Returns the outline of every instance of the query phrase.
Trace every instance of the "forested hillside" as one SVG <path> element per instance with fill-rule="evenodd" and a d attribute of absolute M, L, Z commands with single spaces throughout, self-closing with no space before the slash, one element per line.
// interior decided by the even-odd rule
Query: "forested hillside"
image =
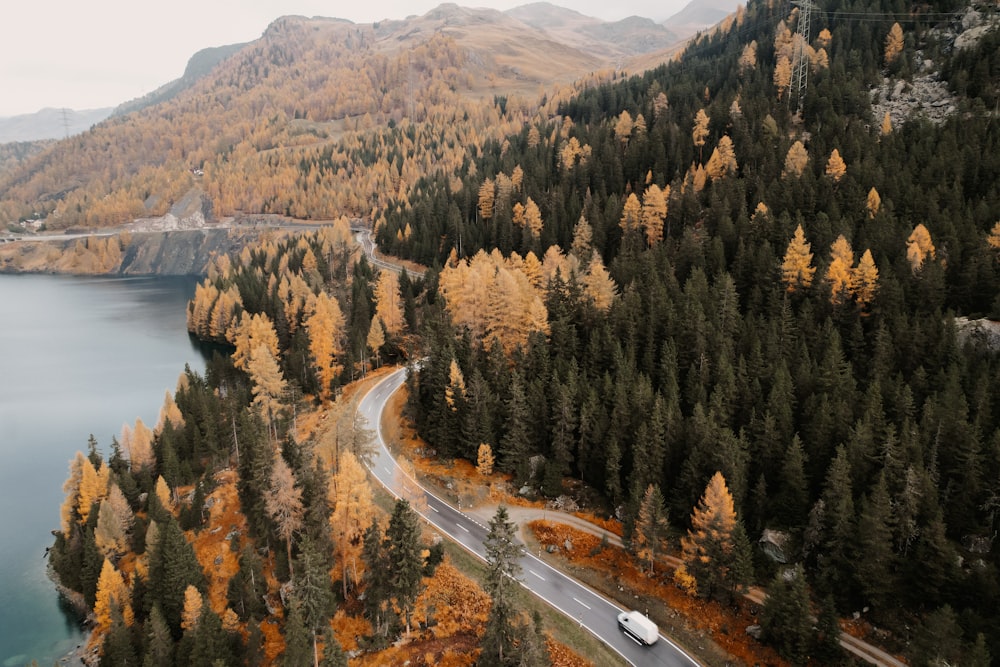
<path fill-rule="evenodd" d="M 438 325 L 425 330 L 428 359 L 410 389 L 419 430 L 441 455 L 474 459 L 481 442 L 494 448 L 498 466 L 549 495 L 559 494 L 568 475 L 602 492 L 630 535 L 649 485 L 661 490 L 674 529 L 683 532 L 712 474 L 722 471 L 741 523 L 753 542 L 768 528 L 785 537 L 782 559 L 801 564 L 815 602 L 830 599 L 843 616 L 864 610 L 864 618 L 891 630 L 917 664 L 984 664 L 985 649 L 1000 656 L 1000 551 L 994 543 L 1000 519 L 1000 361 L 994 346 L 957 328 L 955 316 L 1000 316 L 1000 130 L 995 117 L 995 7 L 970 16 L 960 2 L 852 4 L 829 0 L 812 12 L 809 44 L 798 43 L 799 9 L 754 1 L 729 30 L 701 40 L 677 63 L 586 91 L 563 104 L 555 120 L 531 125 L 487 148 L 459 188 L 428 177 L 406 201 L 391 205 L 377 228 L 381 248 L 441 268 L 435 278 L 444 306 Z M 940 71 L 957 97 L 954 113 L 936 122 L 915 115 L 900 123 L 872 114 L 872 91 L 930 71 Z M 980 19 L 987 36 L 954 49 L 949 30 Z M 758 550 L 753 579 L 766 584 L 777 567 Z M 799 59 L 807 59 L 808 87 L 801 96 L 790 84 Z M 705 596 L 720 593 L 707 581 L 678 581 Z M 546 458 L 534 477 L 525 462 L 536 453 Z"/>
<path fill-rule="evenodd" d="M 540 91 L 571 90 L 575 80 L 600 80 L 610 76 L 611 55 L 604 60 L 498 12 L 445 5 L 422 16 L 367 25 L 326 18 L 283 17 L 273 22 L 262 35 L 177 92 L 137 103 L 134 111 L 116 116 L 0 174 L 0 220 L 44 219 L 49 229 L 114 226 L 135 218 L 162 215 L 196 185 L 204 189 L 218 218 L 239 213 L 267 213 L 326 220 L 344 215 L 365 216 L 384 206 L 389 197 L 404 195 L 420 176 L 462 174 L 485 141 L 499 139 L 538 117 Z M 541 100 L 554 109 L 557 95 Z"/>

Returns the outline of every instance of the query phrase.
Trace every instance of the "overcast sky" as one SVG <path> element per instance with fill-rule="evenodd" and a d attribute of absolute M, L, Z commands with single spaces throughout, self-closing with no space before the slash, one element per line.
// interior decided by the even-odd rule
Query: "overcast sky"
<path fill-rule="evenodd" d="M 182 74 L 188 58 L 201 48 L 249 41 L 258 38 L 271 21 L 282 15 L 331 16 L 363 23 L 424 13 L 440 4 L 440 0 L 365 0 L 349 2 L 338 0 L 175 0 L 154 3 L 138 0 L 4 0 L 0 15 L 0 117 L 34 112 L 45 107 L 83 109 L 110 107 L 152 91 Z M 553 0 L 557 4 L 609 21 L 636 15 L 662 21 L 683 8 L 688 0 Z M 461 5 L 505 9 L 524 4 L 529 0 L 471 0 Z"/>

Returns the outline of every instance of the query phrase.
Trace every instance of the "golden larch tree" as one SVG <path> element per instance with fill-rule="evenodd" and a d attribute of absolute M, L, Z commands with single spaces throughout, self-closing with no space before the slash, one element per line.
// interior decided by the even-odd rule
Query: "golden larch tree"
<path fill-rule="evenodd" d="M 884 57 L 886 66 L 893 64 L 898 59 L 904 48 L 904 40 L 902 28 L 898 22 L 892 25 L 885 39 Z"/>
<path fill-rule="evenodd" d="M 304 508 L 302 500 L 302 489 L 296 486 L 294 475 L 282 456 L 278 453 L 275 457 L 271 475 L 270 492 L 265 499 L 265 509 L 275 524 L 278 536 L 286 542 L 287 554 L 290 574 L 292 572 L 292 540 L 295 534 L 301 530 L 303 524 Z"/>
<path fill-rule="evenodd" d="M 693 145 L 699 149 L 699 163 L 701 160 L 701 152 L 704 146 L 709 133 L 709 118 L 704 109 L 700 108 L 695 116 L 692 132 Z"/>
<path fill-rule="evenodd" d="M 663 224 L 668 211 L 668 205 L 666 195 L 669 191 L 669 186 L 667 186 L 667 193 L 654 183 L 647 187 L 643 195 L 641 214 L 641 222 L 645 231 L 647 243 L 651 247 L 663 239 Z"/>
<path fill-rule="evenodd" d="M 847 169 L 845 162 L 841 157 L 837 148 L 834 148 L 826 164 L 825 173 L 826 176 L 836 183 L 840 181 L 845 176 Z"/>
<path fill-rule="evenodd" d="M 543 227 L 543 222 L 540 210 L 536 203 L 528 196 L 524 209 L 524 224 L 535 239 L 539 238 Z"/>
<path fill-rule="evenodd" d="M 122 575 L 106 557 L 103 562 L 97 585 L 97 589 L 94 608 L 97 632 L 101 634 L 106 633 L 110 628 L 112 623 L 113 609 L 117 608 L 121 610 L 126 623 L 130 625 L 134 617 L 130 603 L 130 591 Z"/>
<path fill-rule="evenodd" d="M 201 615 L 204 602 L 201 594 L 195 586 L 188 584 L 184 592 L 184 601 L 181 619 L 181 626 L 184 631 L 190 632 L 196 629 Z"/>
<path fill-rule="evenodd" d="M 735 535 L 738 521 L 732 496 L 727 487 L 726 481 L 721 472 L 716 472 L 710 480 L 702 497 L 691 514 L 691 527 L 681 541 L 683 564 L 676 570 L 675 575 L 679 582 L 689 588 L 693 582 L 696 594 L 706 597 L 712 597 L 725 588 L 725 583 L 730 579 L 736 555 Z"/>
<path fill-rule="evenodd" d="M 592 251 L 593 229 L 582 212 L 580 217 L 574 228 L 573 239 L 570 252 L 582 261 L 584 258 L 589 257 Z"/>
<path fill-rule="evenodd" d="M 185 424 L 183 416 L 175 401 L 174 396 L 168 389 L 165 393 L 164 403 L 161 408 L 157 424 L 155 428 L 155 433 L 159 434 L 168 423 L 175 428 L 182 428 Z"/>
<path fill-rule="evenodd" d="M 376 312 L 387 334 L 391 336 L 398 336 L 402 331 L 405 324 L 403 301 L 400 291 L 398 274 L 388 270 L 382 269 L 380 273 L 374 292 L 376 303 Z"/>
<path fill-rule="evenodd" d="M 618 293 L 617 285 L 605 267 L 599 254 L 595 250 L 587 267 L 587 271 L 583 278 L 584 294 L 599 312 L 607 312 L 610 308 Z"/>
<path fill-rule="evenodd" d="M 62 488 L 65 497 L 61 506 L 60 515 L 61 522 L 60 527 L 64 537 L 69 538 L 73 523 L 78 513 L 79 497 L 83 474 L 84 462 L 90 463 L 86 456 L 81 452 L 77 451 L 69 466 L 70 473 Z"/>
<path fill-rule="evenodd" d="M 173 498 L 173 494 L 165 479 L 161 475 L 157 477 L 154 487 L 154 492 L 162 507 L 167 511 L 173 513 L 175 509 L 175 504 Z"/>
<path fill-rule="evenodd" d="M 998 221 L 992 228 L 987 237 L 987 244 L 994 249 L 1000 251 L 1000 221 Z"/>
<path fill-rule="evenodd" d="M 366 339 L 366 344 L 375 357 L 375 367 L 379 366 L 380 351 L 385 342 L 385 333 L 378 315 L 376 314 L 372 319 Z"/>
<path fill-rule="evenodd" d="M 338 471 L 330 478 L 328 496 L 332 510 L 330 521 L 332 540 L 341 565 L 343 593 L 346 598 L 349 573 L 354 572 L 350 579 L 356 586 L 359 581 L 357 574 L 357 566 L 361 548 L 361 538 L 367 528 L 371 523 L 375 509 L 372 492 L 363 467 L 352 452 L 346 451 L 340 455 Z"/>
<path fill-rule="evenodd" d="M 449 383 L 445 390 L 445 398 L 447 403 L 452 410 L 457 410 L 456 402 L 457 398 L 465 396 L 465 385 L 464 376 L 456 360 L 452 358 L 449 370 Z"/>
<path fill-rule="evenodd" d="M 808 153 L 802 142 L 797 140 L 792 145 L 787 152 L 782 177 L 801 177 L 808 163 L 809 157 Z"/>
<path fill-rule="evenodd" d="M 784 55 L 780 55 L 774 68 L 773 81 L 776 88 L 778 101 L 782 100 L 785 93 L 789 88 L 791 82 L 792 72 L 792 65 L 790 59 Z"/>
<path fill-rule="evenodd" d="M 492 179 L 486 178 L 479 189 L 478 196 L 478 208 L 480 216 L 483 220 L 488 220 L 493 217 L 495 196 L 495 185 Z"/>
<path fill-rule="evenodd" d="M 477 464 L 476 468 L 479 475 L 485 477 L 491 475 L 493 471 L 495 460 L 491 446 L 486 443 L 481 443 L 478 448 L 477 453 Z"/>
<path fill-rule="evenodd" d="M 244 312 L 241 316 L 239 322 L 227 336 L 235 348 L 232 357 L 235 367 L 247 371 L 253 349 L 261 345 L 266 346 L 275 359 L 280 358 L 280 349 L 277 334 L 273 324 L 266 314 L 262 313 L 250 315 Z"/>
<path fill-rule="evenodd" d="M 257 407 L 269 427 L 274 426 L 275 430 L 274 437 L 277 436 L 274 420 L 284 409 L 284 403 L 283 398 L 287 388 L 287 383 L 283 376 L 280 366 L 268 347 L 264 345 L 259 345 L 252 351 L 248 368 L 248 373 L 252 383 L 253 405 Z"/>
<path fill-rule="evenodd" d="M 928 230 L 922 223 L 914 228 L 907 240 L 907 257 L 914 273 L 918 272 L 922 267 L 926 259 L 935 259 L 935 248 Z"/>
<path fill-rule="evenodd" d="M 876 189 L 872 187 L 869 192 L 866 199 L 866 207 L 869 218 L 873 218 L 879 213 L 881 206 L 881 198 Z"/>
<path fill-rule="evenodd" d="M 832 35 L 828 28 L 823 28 L 819 33 L 816 39 L 816 43 L 818 48 L 829 48 L 831 44 L 832 40 Z"/>
<path fill-rule="evenodd" d="M 874 298 L 878 287 L 878 270 L 871 253 L 870 249 L 866 249 L 853 272 L 854 294 L 856 302 L 860 309 L 865 310 L 870 305 Z"/>
<path fill-rule="evenodd" d="M 831 260 L 825 275 L 825 280 L 829 285 L 831 293 L 831 302 L 835 304 L 843 303 L 851 298 L 854 293 L 854 254 L 850 244 L 843 235 L 839 235 L 831 246 Z"/>
<path fill-rule="evenodd" d="M 892 120 L 889 112 L 887 110 L 883 117 L 882 124 L 881 122 L 880 132 L 882 136 L 888 135 L 892 133 L 893 129 Z"/>
<path fill-rule="evenodd" d="M 344 318 L 337 299 L 322 292 L 312 300 L 309 308 L 311 312 L 305 323 L 309 338 L 309 346 L 320 387 L 320 398 L 327 401 L 332 393 L 332 384 L 343 368 L 340 359 L 343 353 L 341 341 L 344 335 Z M 280 383 L 274 383 L 275 391 Z"/>
<path fill-rule="evenodd" d="M 707 176 L 714 181 L 735 173 L 738 167 L 732 140 L 727 134 L 720 138 L 720 139 L 709 160 L 705 167 Z"/>
<path fill-rule="evenodd" d="M 787 247 L 782 264 L 782 280 L 788 292 L 793 292 L 800 288 L 808 288 L 812 283 L 816 268 L 812 266 L 813 253 L 811 253 L 811 244 L 806 240 L 801 223 L 796 229 L 792 239 Z"/>
<path fill-rule="evenodd" d="M 100 469 L 95 468 L 89 458 L 84 457 L 82 468 L 77 500 L 77 512 L 81 519 L 81 523 L 86 523 L 95 503 L 99 503 L 106 495 L 108 482 L 108 470 L 102 460 Z M 105 470 L 105 475 L 100 471 Z"/>
<path fill-rule="evenodd" d="M 122 529 L 122 523 L 106 497 L 99 504 L 97 525 L 94 531 L 95 544 L 104 557 L 115 561 L 126 552 L 128 546 L 126 533 Z"/>
<path fill-rule="evenodd" d="M 661 90 L 656 96 L 653 103 L 654 111 L 654 121 L 660 118 L 669 108 L 669 102 L 666 94 Z"/>
<path fill-rule="evenodd" d="M 620 226 L 624 232 L 637 231 L 642 221 L 642 205 L 634 192 L 629 194 L 623 208 L 620 220 Z"/>
<path fill-rule="evenodd" d="M 631 115 L 627 110 L 623 110 L 616 121 L 614 130 L 616 138 L 623 144 L 627 144 L 632 134 L 634 123 Z"/>

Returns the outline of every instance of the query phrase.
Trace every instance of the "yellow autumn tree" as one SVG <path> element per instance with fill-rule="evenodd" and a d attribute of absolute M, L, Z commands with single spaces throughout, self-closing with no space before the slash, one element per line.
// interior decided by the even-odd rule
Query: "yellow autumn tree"
<path fill-rule="evenodd" d="M 837 304 L 842 303 L 850 299 L 854 293 L 854 254 L 850 244 L 843 235 L 839 235 L 831 246 L 831 260 L 825 275 L 825 279 L 830 288 L 831 296 L 831 302 Z"/>
<path fill-rule="evenodd" d="M 312 300 L 310 307 L 311 313 L 304 323 L 309 336 L 309 347 L 320 388 L 320 400 L 328 400 L 332 393 L 332 384 L 343 368 L 340 358 L 343 353 L 341 341 L 344 335 L 344 320 L 339 304 L 335 298 L 328 296 L 324 291 Z M 275 389 L 281 383 L 275 382 Z M 261 358 L 268 356 L 260 353 Z M 268 365 L 264 359 L 262 365 Z M 383 270 L 383 274 L 389 273 Z"/>
<path fill-rule="evenodd" d="M 201 594 L 195 586 L 188 584 L 184 592 L 184 601 L 181 619 L 181 626 L 184 631 L 190 632 L 196 629 L 199 621 L 204 603 Z"/>
<path fill-rule="evenodd" d="M 731 138 L 727 134 L 720 138 L 720 139 L 709 160 L 705 167 L 707 176 L 714 181 L 735 173 L 738 167 Z"/>
<path fill-rule="evenodd" d="M 630 193 L 623 208 L 619 224 L 624 232 L 637 231 L 641 225 L 642 219 L 642 206 L 638 198 L 634 193 Z"/>
<path fill-rule="evenodd" d="M 89 458 L 84 457 L 82 468 L 77 500 L 77 511 L 82 523 L 86 523 L 95 504 L 100 502 L 106 496 L 108 481 L 108 468 L 101 462 L 101 469 L 95 468 Z M 102 475 L 101 470 L 105 471 Z"/>
<path fill-rule="evenodd" d="M 235 349 L 232 356 L 234 366 L 242 370 L 247 371 L 253 349 L 262 345 L 266 347 L 275 359 L 280 358 L 280 349 L 277 334 L 273 324 L 266 314 L 262 313 L 250 315 L 244 312 L 237 324 L 228 336 Z"/>
<path fill-rule="evenodd" d="M 880 130 L 881 135 L 884 136 L 892 133 L 893 129 L 892 120 L 889 112 L 885 111 L 881 125 Z"/>
<path fill-rule="evenodd" d="M 903 30 L 898 22 L 892 25 L 885 39 L 884 57 L 886 66 L 892 65 L 899 57 L 903 50 L 904 44 Z"/>
<path fill-rule="evenodd" d="M 276 439 L 277 435 L 275 420 L 284 410 L 284 395 L 287 389 L 287 383 L 277 361 L 267 346 L 259 345 L 252 351 L 247 370 L 252 384 L 251 391 L 254 397 L 252 403 L 260 412 L 269 428 L 273 428 L 272 436 Z"/>
<path fill-rule="evenodd" d="M 122 575 L 106 557 L 103 562 L 98 581 L 94 609 L 97 631 L 102 634 L 107 632 L 111 628 L 113 611 L 116 608 L 120 609 L 127 624 L 131 624 L 133 617 L 130 602 L 130 591 Z"/>
<path fill-rule="evenodd" d="M 847 170 L 846 164 L 840 155 L 838 149 L 835 148 L 831 153 L 825 169 L 825 175 L 835 182 L 839 182 L 844 176 Z"/>
<path fill-rule="evenodd" d="M 616 121 L 614 130 L 616 138 L 623 144 L 627 144 L 632 134 L 634 125 L 632 117 L 627 110 L 623 110 Z"/>
<path fill-rule="evenodd" d="M 303 524 L 304 508 L 302 500 L 302 489 L 296 485 L 296 480 L 291 469 L 280 454 L 276 454 L 274 458 L 269 491 L 265 499 L 265 508 L 268 514 L 274 522 L 277 534 L 286 544 L 289 570 L 292 574 L 292 537 L 301 530 Z"/>
<path fill-rule="evenodd" d="M 80 487 L 82 482 L 84 461 L 90 462 L 82 452 L 77 451 L 69 466 L 70 473 L 62 488 L 65 497 L 61 506 L 60 515 L 61 522 L 60 526 L 63 536 L 68 538 L 74 522 L 78 515 Z"/>
<path fill-rule="evenodd" d="M 478 193 L 478 208 L 480 216 L 483 220 L 489 220 L 493 217 L 495 196 L 495 185 L 492 179 L 486 178 L 480 187 Z"/>
<path fill-rule="evenodd" d="M 741 583 L 744 573 L 740 573 L 741 545 L 737 534 L 743 530 L 735 511 L 734 501 L 721 472 L 716 472 L 709 482 L 702 497 L 691 514 L 691 527 L 681 541 L 683 563 L 675 572 L 675 578 L 686 587 L 694 586 L 694 592 L 703 597 L 711 598 Z"/>
<path fill-rule="evenodd" d="M 873 186 L 869 192 L 866 199 L 866 206 L 869 218 L 874 218 L 878 213 L 881 207 L 881 199 L 879 194 Z"/>
<path fill-rule="evenodd" d="M 570 252 L 582 261 L 584 258 L 589 257 L 592 251 L 593 235 L 593 229 L 582 212 L 581 215 L 574 229 L 573 239 Z"/>
<path fill-rule="evenodd" d="M 381 348 L 385 343 L 385 333 L 378 315 L 375 315 L 372 319 L 366 339 L 366 344 L 375 357 L 375 366 L 378 367 Z"/>
<path fill-rule="evenodd" d="M 782 265 L 782 280 L 788 292 L 793 292 L 800 288 L 808 288 L 812 283 L 816 268 L 812 266 L 813 255 L 811 251 L 811 244 L 806 240 L 801 223 L 797 228 L 787 248 Z"/>
<path fill-rule="evenodd" d="M 173 512 L 175 508 L 175 504 L 173 498 L 173 494 L 165 479 L 161 475 L 158 476 L 154 486 L 154 492 L 163 508 L 169 512 Z"/>
<path fill-rule="evenodd" d="M 610 308 L 618 293 L 617 285 L 605 267 L 599 253 L 593 251 L 586 273 L 582 279 L 585 295 L 599 312 L 607 312 Z"/>
<path fill-rule="evenodd" d="M 357 566 L 361 548 L 361 537 L 370 524 L 375 511 L 372 492 L 363 467 L 352 452 L 346 451 L 341 454 L 338 470 L 330 479 L 328 496 L 332 510 L 330 517 L 331 536 L 341 567 L 343 592 L 346 598 L 348 581 L 358 584 Z"/>
<path fill-rule="evenodd" d="M 784 55 L 780 55 L 774 68 L 773 81 L 776 88 L 778 101 L 782 100 L 785 93 L 789 88 L 791 82 L 792 72 L 792 65 L 790 59 Z"/>
<path fill-rule="evenodd" d="M 801 177 L 808 163 L 809 156 L 807 151 L 802 142 L 797 140 L 792 145 L 787 152 L 782 177 Z"/>
<path fill-rule="evenodd" d="M 168 423 L 175 428 L 182 428 L 185 424 L 183 416 L 175 401 L 174 396 L 168 389 L 165 394 L 164 402 L 161 408 L 158 421 L 154 431 L 159 434 Z"/>
<path fill-rule="evenodd" d="M 928 230 L 922 223 L 914 228 L 907 240 L 907 257 L 914 273 L 918 272 L 923 266 L 926 259 L 935 259 L 935 248 Z"/>
<path fill-rule="evenodd" d="M 871 253 L 870 249 L 866 249 L 853 272 L 854 294 L 855 300 L 860 309 L 866 310 L 875 297 L 878 285 L 878 270 Z"/>
<path fill-rule="evenodd" d="M 485 477 L 492 474 L 495 461 L 492 448 L 488 443 L 481 443 L 478 448 L 477 455 L 477 464 L 476 468 L 478 474 Z"/>
<path fill-rule="evenodd" d="M 391 336 L 396 336 L 401 333 L 405 324 L 403 302 L 400 291 L 398 274 L 388 270 L 381 270 L 374 292 L 376 303 L 376 313 L 380 319 L 385 332 Z"/>
<path fill-rule="evenodd" d="M 529 196 L 524 207 L 523 224 L 529 231 L 532 237 L 537 239 L 541 233 L 543 225 L 542 217 L 538 206 Z"/>
<path fill-rule="evenodd" d="M 456 360 L 452 358 L 449 370 L 449 383 L 445 389 L 445 398 L 447 403 L 452 410 L 457 410 L 458 406 L 456 404 L 457 400 L 464 397 L 466 388 L 463 374 Z"/>
<path fill-rule="evenodd" d="M 987 237 L 987 244 L 994 249 L 1000 251 L 1000 220 L 993 227 Z"/>
<path fill-rule="evenodd" d="M 643 195 L 641 214 L 641 223 L 645 230 L 647 242 L 650 248 L 663 239 L 663 224 L 668 211 L 667 196 L 670 187 L 666 187 L 666 192 L 654 183 L 647 188 Z"/>
<path fill-rule="evenodd" d="M 695 116 L 692 132 L 693 145 L 699 149 L 699 163 L 701 160 L 701 152 L 704 146 L 709 133 L 709 118 L 704 109 L 700 108 Z"/>

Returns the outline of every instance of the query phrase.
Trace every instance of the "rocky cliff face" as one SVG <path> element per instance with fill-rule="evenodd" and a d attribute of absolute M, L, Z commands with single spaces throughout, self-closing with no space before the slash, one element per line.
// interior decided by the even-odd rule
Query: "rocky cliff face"
<path fill-rule="evenodd" d="M 212 228 L 155 232 L 144 232 L 111 236 L 50 240 L 25 240 L 0 244 L 0 273 L 57 273 L 99 275 L 203 275 L 213 257 L 232 252 L 236 252 L 262 232 L 252 229 L 236 231 L 230 228 Z"/>

